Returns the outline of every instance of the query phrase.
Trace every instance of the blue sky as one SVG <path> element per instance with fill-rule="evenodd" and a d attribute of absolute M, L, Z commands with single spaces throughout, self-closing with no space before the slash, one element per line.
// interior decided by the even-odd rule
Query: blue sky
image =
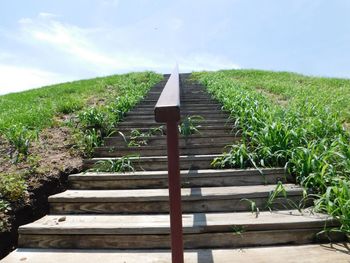
<path fill-rule="evenodd" d="M 22 90 L 54 83 L 132 71 L 153 70 L 160 72 L 169 72 L 177 61 L 181 71 L 210 70 L 229 68 L 248 68 L 298 72 L 310 75 L 340 77 L 350 77 L 350 0 L 212 0 L 180 0 L 174 1 L 158 0 L 58 0 L 54 1 L 36 0 L 12 0 L 2 1 L 0 12 L 0 94 Z"/>

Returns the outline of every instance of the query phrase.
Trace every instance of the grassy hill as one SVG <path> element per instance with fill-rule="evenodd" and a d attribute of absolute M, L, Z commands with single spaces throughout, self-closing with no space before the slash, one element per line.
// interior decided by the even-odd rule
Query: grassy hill
<path fill-rule="evenodd" d="M 109 135 L 115 126 L 123 117 L 126 112 L 142 99 L 151 87 L 162 79 L 161 75 L 151 72 L 141 72 L 110 76 L 55 85 L 27 91 L 0 96 L 0 233 L 10 231 L 16 212 L 31 203 L 35 207 L 35 203 L 39 198 L 32 193 L 42 192 L 44 196 L 59 190 L 62 185 L 61 179 L 73 171 L 77 171 L 81 169 L 82 158 L 90 155 L 94 147 L 101 145 L 103 137 Z M 40 190 L 46 183 L 54 180 L 54 186 L 50 186 L 50 190 Z"/>
<path fill-rule="evenodd" d="M 237 145 L 233 145 L 223 156 L 215 159 L 212 164 L 216 168 L 276 167 L 281 166 L 286 168 L 306 190 L 305 197 L 313 200 L 315 209 L 332 215 L 341 222 L 341 231 L 350 234 L 350 135 L 347 130 L 349 119 L 350 80 L 340 79 L 310 77 L 284 72 L 273 72 L 249 70 L 229 70 L 227 71 L 195 73 L 195 78 L 206 86 L 209 92 L 223 104 L 224 109 L 230 113 L 231 117 L 242 131 L 243 141 Z M 275 190 L 282 194 L 286 192 L 281 187 Z M 294 204 L 295 208 L 300 208 L 300 204 Z"/>

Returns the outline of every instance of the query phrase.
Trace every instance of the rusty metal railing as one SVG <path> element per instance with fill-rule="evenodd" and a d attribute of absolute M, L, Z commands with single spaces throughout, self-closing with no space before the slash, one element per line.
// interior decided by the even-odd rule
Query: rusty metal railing
<path fill-rule="evenodd" d="M 180 83 L 178 67 L 177 65 L 170 76 L 161 94 L 155 107 L 155 118 L 156 122 L 166 123 L 167 131 L 167 143 L 168 165 L 169 200 L 170 208 L 171 245 L 172 257 L 172 263 L 184 263 L 183 248 L 182 221 L 181 198 L 181 185 L 179 159 L 179 137 L 178 124 L 181 118 L 180 115 Z"/>

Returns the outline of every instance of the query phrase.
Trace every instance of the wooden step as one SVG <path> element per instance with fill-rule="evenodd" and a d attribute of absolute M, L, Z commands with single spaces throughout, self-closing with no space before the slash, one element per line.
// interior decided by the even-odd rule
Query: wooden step
<path fill-rule="evenodd" d="M 126 116 L 123 121 L 129 122 L 130 121 L 149 122 L 147 121 L 153 120 L 155 119 L 154 114 L 154 112 L 151 113 L 147 115 L 141 115 L 136 114 L 131 116 Z M 202 120 L 196 121 L 196 124 L 199 123 L 209 120 L 218 121 L 226 121 L 228 120 L 228 116 L 223 114 L 211 114 L 207 115 L 199 114 L 197 112 L 196 116 L 198 115 L 202 117 L 204 119 Z M 181 121 L 185 120 L 189 115 L 186 115 L 182 114 Z"/>
<path fill-rule="evenodd" d="M 186 188 L 190 187 L 237 186 L 251 185 L 274 184 L 280 181 L 285 183 L 294 181 L 292 177 L 286 174 L 284 168 L 269 168 L 267 169 L 262 169 L 259 171 L 255 169 L 224 169 L 216 170 L 212 169 L 208 170 L 187 170 L 179 171 L 182 179 L 182 187 Z M 168 186 L 168 175 L 167 171 L 138 171 L 140 172 L 120 173 L 85 173 L 70 175 L 69 178 L 70 189 L 102 189 L 106 190 L 110 189 L 114 189 L 167 188 Z"/>
<path fill-rule="evenodd" d="M 161 123 L 156 123 L 154 119 L 149 121 L 125 121 L 118 123 L 118 128 L 126 128 L 124 127 L 131 128 L 144 128 L 159 127 Z M 233 124 L 227 120 L 226 119 L 223 119 L 219 120 L 204 120 L 202 121 L 197 125 L 199 129 L 203 127 L 216 127 L 217 129 L 225 127 L 229 127 L 232 128 Z"/>
<path fill-rule="evenodd" d="M 198 112 L 198 111 L 189 110 L 187 111 L 181 111 L 181 115 L 184 116 L 191 116 L 196 115 L 203 116 L 204 118 L 207 116 L 220 116 L 228 118 L 229 116 L 229 114 L 225 112 L 219 111 L 202 111 Z M 136 112 L 132 110 L 126 114 L 126 118 L 136 116 L 154 116 L 154 109 L 152 109 L 150 108 L 149 110 L 141 112 L 141 111 Z"/>
<path fill-rule="evenodd" d="M 167 213 L 169 210 L 168 189 L 129 189 L 127 190 L 69 190 L 49 197 L 50 209 L 51 213 L 62 213 L 66 214 L 73 213 L 106 213 L 110 214 L 117 213 Z M 261 210 L 267 209 L 266 205 L 271 192 L 275 190 L 276 185 L 255 185 L 251 186 L 234 186 L 216 187 L 186 188 L 182 189 L 182 208 L 184 213 L 201 212 L 230 211 L 251 211 L 251 203 L 245 199 L 253 200 Z M 293 184 L 284 184 L 288 199 L 282 198 L 276 199 L 272 207 L 276 209 L 284 209 L 293 204 L 293 202 L 298 205 L 302 198 L 303 193 L 303 189 Z"/>
<path fill-rule="evenodd" d="M 132 162 L 135 170 L 141 171 L 145 170 L 146 171 L 167 170 L 167 156 L 145 156 L 141 157 L 129 157 Z M 209 155 L 190 155 L 180 156 L 180 170 L 197 169 L 208 169 L 212 168 L 211 163 L 214 158 L 221 156 L 220 154 L 213 154 Z M 114 160 L 118 160 L 121 158 L 93 158 L 91 159 L 85 159 L 83 162 L 83 168 L 88 169 L 93 168 L 96 163 L 105 161 Z"/>
<path fill-rule="evenodd" d="M 98 147 L 94 148 L 94 157 L 121 157 L 132 154 L 137 154 L 141 156 L 167 155 L 167 147 L 164 143 L 164 145 L 154 145 L 136 146 L 112 147 Z M 193 144 L 183 145 L 179 147 L 180 155 L 188 155 L 211 154 L 220 154 L 226 149 L 231 146 L 225 143 L 218 143 L 214 145 L 206 143 L 201 144 Z"/>
<path fill-rule="evenodd" d="M 189 110 L 193 111 L 197 111 L 198 113 L 199 114 L 201 110 L 221 110 L 222 108 L 223 107 L 219 104 L 216 105 L 212 104 L 194 104 L 190 105 L 181 105 L 181 111 L 189 111 Z M 154 110 L 155 105 L 150 105 L 152 104 L 146 105 L 142 105 L 138 104 L 135 108 L 131 110 L 131 111 L 135 112 L 140 111 Z"/>
<path fill-rule="evenodd" d="M 168 249 L 170 245 L 169 215 L 51 215 L 19 228 L 19 246 L 29 248 L 79 248 L 158 249 Z M 277 212 L 262 212 L 257 216 L 249 212 L 241 213 L 211 213 L 183 214 L 183 221 L 184 245 L 185 249 L 206 248 L 244 247 L 262 245 L 276 245 L 313 243 L 319 240 L 325 240 L 325 236 L 317 235 L 327 225 L 331 227 L 338 224 L 328 216 L 320 214 L 313 214 L 307 211 L 300 213 L 297 209 Z M 337 240 L 345 239 L 343 235 L 336 234 L 331 237 Z"/>
<path fill-rule="evenodd" d="M 199 132 L 193 135 L 200 135 L 208 137 L 213 136 L 211 137 L 215 137 L 217 133 L 218 134 L 226 133 L 227 134 L 237 135 L 242 134 L 235 127 L 229 126 L 223 126 L 205 125 L 201 125 L 198 129 Z M 131 131 L 136 129 L 142 132 L 147 132 L 151 128 L 165 127 L 161 124 L 157 124 L 159 125 L 154 125 L 147 127 L 117 127 L 114 132 L 114 134 L 118 134 L 118 131 L 122 132 L 124 135 L 129 136 L 129 135 Z M 166 128 L 164 131 L 165 135 L 166 133 Z"/>
<path fill-rule="evenodd" d="M 240 248 L 232 249 L 207 249 L 185 250 L 184 259 L 185 263 L 230 263 L 234 262 L 275 263 L 327 263 L 331 262 L 338 263 L 349 263 L 350 252 L 349 251 L 350 244 L 346 243 L 327 243 L 325 244 L 298 245 Z M 127 250 L 107 249 L 101 250 L 92 249 L 86 250 L 80 249 L 25 249 L 21 248 L 13 252 L 1 262 L 6 263 L 23 262 L 50 263 L 75 263 L 79 262 L 90 263 L 102 262 L 106 263 L 166 263 L 171 262 L 171 254 L 170 250 Z"/>
<path fill-rule="evenodd" d="M 196 144 L 210 143 L 213 145 L 218 144 L 216 143 L 234 144 L 240 141 L 242 137 L 232 135 L 228 133 L 222 133 L 216 133 L 216 136 L 210 136 L 204 135 L 197 133 L 186 137 L 184 136 L 180 136 L 179 141 L 179 146 L 188 146 Z M 117 147 L 120 146 L 126 146 L 128 141 L 130 141 L 130 137 L 126 135 L 125 139 L 121 135 L 114 137 L 115 136 L 104 138 L 104 145 L 108 147 L 113 146 Z M 142 137 L 138 137 L 137 140 L 145 140 L 147 143 L 147 145 L 166 145 L 167 143 L 166 139 L 166 135 L 157 135 L 159 136 Z"/>

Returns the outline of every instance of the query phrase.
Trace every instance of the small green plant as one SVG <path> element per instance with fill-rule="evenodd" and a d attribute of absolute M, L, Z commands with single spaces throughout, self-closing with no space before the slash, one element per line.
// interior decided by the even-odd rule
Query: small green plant
<path fill-rule="evenodd" d="M 102 146 L 103 142 L 103 140 L 100 131 L 93 128 L 84 131 L 80 131 L 76 133 L 75 134 L 75 142 L 76 140 L 78 146 L 82 152 L 83 152 L 86 157 L 91 157 L 94 151 L 94 148 Z"/>
<path fill-rule="evenodd" d="M 242 234 L 246 231 L 244 226 L 240 225 L 233 225 L 232 228 L 234 234 L 242 236 Z"/>
<path fill-rule="evenodd" d="M 200 127 L 199 123 L 203 121 L 205 119 L 201 116 L 197 115 L 192 115 L 194 116 L 188 116 L 184 118 L 184 119 L 179 126 L 179 133 L 184 136 L 186 137 L 199 132 L 198 128 Z"/>
<path fill-rule="evenodd" d="M 102 137 L 109 136 L 112 132 L 114 128 L 115 124 L 114 119 L 112 114 L 110 113 L 105 109 L 101 107 L 92 107 L 82 112 L 78 115 L 78 118 L 81 124 L 85 130 L 90 130 L 94 129 L 99 131 L 100 132 Z"/>
<path fill-rule="evenodd" d="M 135 171 L 134 165 L 134 161 L 138 159 L 140 157 L 136 155 L 127 155 L 129 156 L 124 156 L 118 159 L 113 159 L 105 160 L 97 162 L 92 170 L 98 172 L 131 172 Z"/>
<path fill-rule="evenodd" d="M 83 108 L 83 103 L 79 99 L 72 97 L 69 97 L 62 99 L 59 101 L 57 101 L 57 104 L 56 109 L 58 113 L 67 114 L 69 114 L 77 111 Z"/>
<path fill-rule="evenodd" d="M 350 234 L 349 220 L 350 216 L 350 185 L 349 181 L 343 180 L 338 180 L 337 185 L 327 187 L 327 188 L 324 194 L 320 195 L 315 203 L 315 210 L 327 213 L 333 217 L 341 223 L 340 231 Z"/>
<path fill-rule="evenodd" d="M 30 144 L 32 140 L 37 138 L 38 134 L 37 132 L 32 131 L 25 127 L 20 125 L 15 125 L 5 130 L 4 135 L 5 137 L 13 148 L 11 152 L 11 158 L 13 158 L 16 163 L 22 158 L 26 159 L 29 153 Z"/>
<path fill-rule="evenodd" d="M 287 192 L 281 181 L 279 181 L 276 186 L 274 190 L 269 193 L 269 196 L 267 201 L 265 205 L 266 208 L 272 211 L 275 200 L 282 198 L 287 199 Z"/>
<path fill-rule="evenodd" d="M 8 214 L 8 213 L 11 209 L 10 205 L 7 201 L 3 200 L 0 199 L 0 233 L 10 231 L 11 226 L 10 221 L 10 217 Z"/>
<path fill-rule="evenodd" d="M 257 207 L 256 202 L 250 199 L 245 198 L 240 200 L 241 201 L 248 202 L 250 205 L 251 211 L 253 214 L 254 212 L 257 219 L 260 213 L 260 210 L 258 206 Z"/>
<path fill-rule="evenodd" d="M 164 127 L 162 124 L 161 126 L 148 129 L 148 131 L 146 132 L 142 132 L 141 130 L 137 129 L 133 129 L 130 134 L 129 139 L 129 141 L 127 138 L 123 133 L 119 132 L 119 133 L 123 138 L 126 143 L 127 143 L 128 147 L 139 147 L 143 146 L 148 145 L 149 140 L 152 136 L 157 135 L 164 135 Z"/>
<path fill-rule="evenodd" d="M 16 202 L 17 201 L 25 198 L 27 194 L 27 186 L 25 180 L 22 175 L 18 174 L 0 174 L 0 197 L 12 202 Z"/>

